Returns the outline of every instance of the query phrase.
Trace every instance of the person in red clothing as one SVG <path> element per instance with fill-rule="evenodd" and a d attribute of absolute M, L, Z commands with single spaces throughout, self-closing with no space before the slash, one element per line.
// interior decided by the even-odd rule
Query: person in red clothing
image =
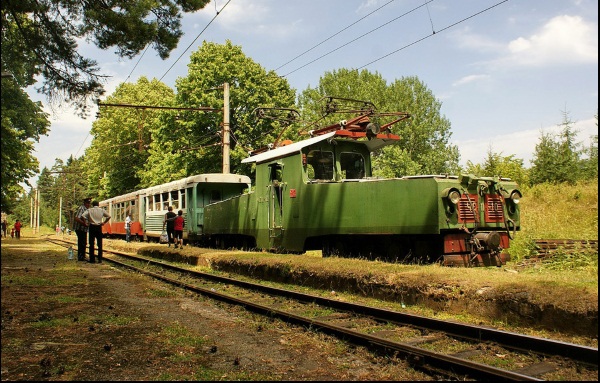
<path fill-rule="evenodd" d="M 183 211 L 179 209 L 177 217 L 175 217 L 174 222 L 174 238 L 175 248 L 177 248 L 179 243 L 179 248 L 183 250 L 183 234 L 184 224 Z"/>
<path fill-rule="evenodd" d="M 20 233 L 22 225 L 20 221 L 20 220 L 17 219 L 14 225 L 15 235 L 16 238 L 19 239 L 20 239 Z"/>

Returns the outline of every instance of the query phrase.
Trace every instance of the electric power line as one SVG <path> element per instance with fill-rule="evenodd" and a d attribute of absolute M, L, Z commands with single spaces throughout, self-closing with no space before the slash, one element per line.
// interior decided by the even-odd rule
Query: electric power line
<path fill-rule="evenodd" d="M 184 51 L 168 69 L 159 80 L 160 82 L 181 58 L 190 48 L 200 36 L 210 25 L 223 10 L 231 1 L 232 0 L 228 0 L 226 4 L 222 7 L 220 11 L 217 11 L 215 15 L 211 20 L 202 30 L 190 44 Z"/>
<path fill-rule="evenodd" d="M 368 35 L 401 18 L 427 5 L 428 3 L 434 0 L 430 0 L 423 4 L 414 8 L 395 18 L 369 31 L 346 43 L 330 51 L 307 63 L 286 74 L 280 77 L 286 77 L 291 74 L 319 60 L 356 41 Z"/>
<path fill-rule="evenodd" d="M 445 27 L 441 29 L 437 32 L 433 31 L 430 35 L 425 36 L 415 41 L 387 54 L 376 59 L 360 67 L 355 69 L 358 70 L 366 67 L 372 64 L 398 52 L 404 49 L 422 41 L 430 37 L 431 37 L 437 33 L 442 32 L 455 26 L 463 22 L 498 6 L 503 3 L 507 2 L 509 0 L 504 0 L 485 9 L 456 22 Z"/>
<path fill-rule="evenodd" d="M 288 64 L 294 61 L 305 54 L 311 51 L 322 44 L 346 30 L 355 25 L 359 22 L 365 19 L 374 13 L 378 11 L 384 7 L 388 5 L 395 0 L 390 0 L 385 4 L 376 9 L 359 19 L 340 30 L 317 44 L 288 61 L 274 70 L 277 71 Z"/>

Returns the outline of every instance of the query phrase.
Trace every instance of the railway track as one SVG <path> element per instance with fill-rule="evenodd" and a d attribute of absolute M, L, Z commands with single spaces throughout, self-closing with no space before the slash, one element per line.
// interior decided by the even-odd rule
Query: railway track
<path fill-rule="evenodd" d="M 428 373 L 437 378 L 488 380 L 542 380 L 543 376 L 560 368 L 571 368 L 598 372 L 597 348 L 491 329 L 491 328 L 435 319 L 393 311 L 267 286 L 261 284 L 190 270 L 174 265 L 127 253 L 105 249 L 105 253 L 114 255 L 103 259 L 119 267 L 126 268 L 216 300 L 244 307 L 250 311 L 328 334 L 384 354 L 402 357 L 415 367 Z M 48 239 L 54 243 L 69 247 L 72 243 L 65 241 Z"/>
<path fill-rule="evenodd" d="M 545 257 L 550 256 L 555 252 L 559 250 L 569 253 L 588 251 L 586 252 L 598 251 L 598 240 L 585 240 L 563 239 L 535 239 L 535 248 L 538 253 L 538 257 Z"/>

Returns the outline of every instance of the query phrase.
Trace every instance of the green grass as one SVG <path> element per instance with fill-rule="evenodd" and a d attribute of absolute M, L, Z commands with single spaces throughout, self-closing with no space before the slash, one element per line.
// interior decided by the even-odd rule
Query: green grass
<path fill-rule="evenodd" d="M 206 343 L 206 339 L 202 336 L 190 333 L 189 329 L 179 323 L 175 322 L 175 323 L 165 328 L 162 333 L 165 338 L 167 343 L 171 345 L 183 347 L 187 347 L 200 348 Z"/>
<path fill-rule="evenodd" d="M 556 185 L 548 184 L 540 184 L 522 190 L 523 194 L 521 201 L 521 231 L 517 233 L 509 251 L 513 262 L 518 262 L 537 255 L 534 242 L 537 239 L 575 239 L 598 240 L 598 178 L 573 185 L 563 184 Z M 542 268 L 557 270 L 570 270 L 574 269 L 587 270 L 591 273 L 597 273 L 598 265 L 598 253 L 584 249 L 575 253 L 558 251 L 549 261 L 544 263 Z"/>

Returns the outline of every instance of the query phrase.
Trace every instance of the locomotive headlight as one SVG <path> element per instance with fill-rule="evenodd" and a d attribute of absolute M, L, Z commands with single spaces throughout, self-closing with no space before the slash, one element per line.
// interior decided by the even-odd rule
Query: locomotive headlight
<path fill-rule="evenodd" d="M 460 192 L 456 189 L 452 188 L 448 188 L 443 190 L 442 195 L 443 197 L 449 199 L 447 200 L 453 204 L 453 205 L 457 205 L 459 203 L 461 196 Z"/>
<path fill-rule="evenodd" d="M 520 200 L 521 196 L 522 197 L 519 191 L 513 191 L 510 196 L 510 198 L 514 204 L 519 204 Z"/>
<path fill-rule="evenodd" d="M 457 190 L 453 190 L 449 193 L 448 198 L 452 204 L 457 205 L 459 202 L 461 197 L 460 193 Z"/>

